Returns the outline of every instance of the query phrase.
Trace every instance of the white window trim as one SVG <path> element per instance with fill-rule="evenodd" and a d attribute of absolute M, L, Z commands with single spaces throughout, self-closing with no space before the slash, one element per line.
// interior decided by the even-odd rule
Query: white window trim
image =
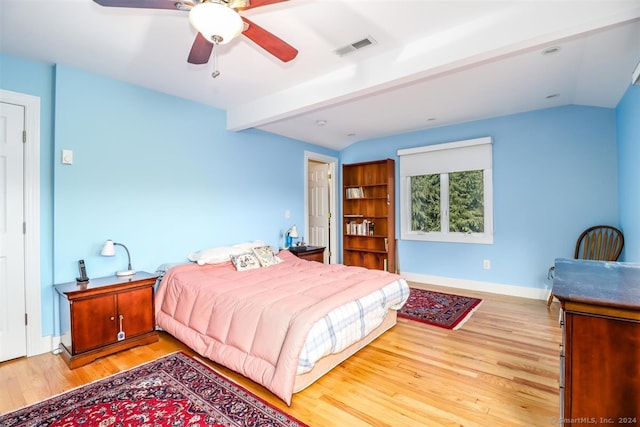
<path fill-rule="evenodd" d="M 484 233 L 452 233 L 444 228 L 448 221 L 442 221 L 443 229 L 439 232 L 419 232 L 410 230 L 411 218 L 410 199 L 410 176 L 402 176 L 402 165 L 400 171 L 400 181 L 401 239 L 405 240 L 462 243 L 485 244 L 493 244 L 493 190 L 492 167 L 484 168 L 483 178 L 484 188 Z M 453 142 L 413 148 L 400 150 L 396 153 L 401 157 L 408 155 L 488 144 L 492 144 L 492 137 L 485 137 Z M 444 219 L 448 212 L 442 212 L 442 216 Z M 448 197 L 448 194 L 442 194 L 441 197 Z"/>

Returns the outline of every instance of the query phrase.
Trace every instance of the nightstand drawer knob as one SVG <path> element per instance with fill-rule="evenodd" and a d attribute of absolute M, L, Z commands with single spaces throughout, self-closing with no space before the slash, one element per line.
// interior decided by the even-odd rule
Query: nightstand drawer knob
<path fill-rule="evenodd" d="M 114 315 L 113 317 L 112 315 L 110 318 L 111 321 L 114 321 L 115 319 Z"/>

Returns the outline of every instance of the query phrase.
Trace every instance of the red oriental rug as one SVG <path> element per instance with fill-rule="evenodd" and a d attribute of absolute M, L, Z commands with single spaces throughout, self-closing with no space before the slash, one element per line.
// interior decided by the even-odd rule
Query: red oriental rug
<path fill-rule="evenodd" d="M 273 407 L 257 396 L 219 374 L 203 363 L 181 352 L 177 352 L 148 363 L 64 393 L 46 400 L 0 416 L 0 426 L 22 427 L 27 426 L 92 426 L 108 427 L 143 426 L 155 427 L 166 426 L 208 426 L 297 427 L 306 425 Z"/>
<path fill-rule="evenodd" d="M 420 289 L 411 288 L 409 297 L 406 303 L 398 313 L 398 316 L 440 327 L 448 329 L 458 329 L 468 320 L 481 303 L 481 299 L 456 295 Z"/>

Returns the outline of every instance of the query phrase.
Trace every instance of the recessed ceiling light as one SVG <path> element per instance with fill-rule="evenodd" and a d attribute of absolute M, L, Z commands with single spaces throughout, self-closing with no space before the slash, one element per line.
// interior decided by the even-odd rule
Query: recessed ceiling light
<path fill-rule="evenodd" d="M 559 46 L 555 46 L 551 47 L 544 49 L 541 53 L 546 56 L 551 55 L 558 53 L 561 49 L 561 47 Z"/>
<path fill-rule="evenodd" d="M 321 119 L 317 119 L 319 120 L 315 120 L 317 121 L 315 122 L 317 126 L 323 126 L 327 124 L 327 120 Z"/>

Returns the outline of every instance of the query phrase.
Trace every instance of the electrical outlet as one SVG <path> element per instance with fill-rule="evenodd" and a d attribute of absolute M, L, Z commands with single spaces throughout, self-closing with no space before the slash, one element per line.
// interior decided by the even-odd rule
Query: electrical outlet
<path fill-rule="evenodd" d="M 490 260 L 485 259 L 484 261 L 483 259 L 483 269 L 488 270 L 491 268 Z"/>

